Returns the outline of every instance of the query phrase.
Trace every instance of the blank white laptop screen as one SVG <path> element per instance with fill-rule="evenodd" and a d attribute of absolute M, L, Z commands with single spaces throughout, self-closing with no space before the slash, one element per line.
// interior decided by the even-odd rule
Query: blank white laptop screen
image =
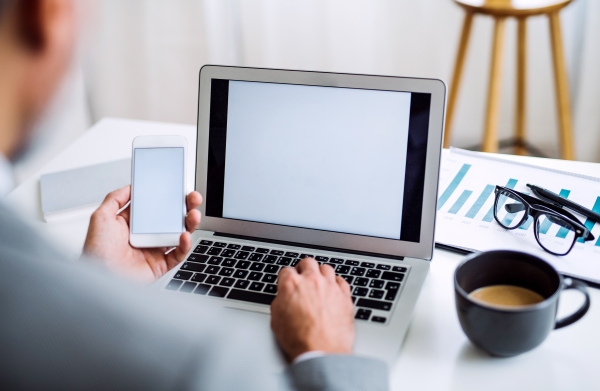
<path fill-rule="evenodd" d="M 405 203 L 409 134 L 411 118 L 411 102 L 415 94 L 404 92 L 213 79 L 211 95 L 211 118 L 209 140 L 209 171 L 207 187 L 207 215 L 242 220 L 401 240 L 404 213 L 410 205 Z"/>

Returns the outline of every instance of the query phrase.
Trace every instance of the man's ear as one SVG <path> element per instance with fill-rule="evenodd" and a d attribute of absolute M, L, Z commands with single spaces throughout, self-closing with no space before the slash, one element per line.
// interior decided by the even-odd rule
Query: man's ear
<path fill-rule="evenodd" d="M 17 3 L 17 7 L 16 11 L 18 22 L 18 33 L 24 44 L 30 49 L 34 51 L 38 51 L 43 49 L 46 39 L 43 23 L 45 22 L 42 17 L 42 7 L 41 0 L 19 0 Z"/>

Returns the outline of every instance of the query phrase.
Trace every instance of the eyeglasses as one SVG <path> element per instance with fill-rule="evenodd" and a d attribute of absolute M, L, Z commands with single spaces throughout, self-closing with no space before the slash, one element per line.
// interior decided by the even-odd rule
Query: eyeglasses
<path fill-rule="evenodd" d="M 578 239 L 585 241 L 594 240 L 593 236 L 587 227 L 580 223 L 578 219 L 566 210 L 538 199 L 502 186 L 495 186 L 494 218 L 504 229 L 511 230 L 519 228 L 528 229 L 530 225 L 534 224 L 533 232 L 538 243 L 545 251 L 555 255 L 563 256 L 569 253 Z"/>

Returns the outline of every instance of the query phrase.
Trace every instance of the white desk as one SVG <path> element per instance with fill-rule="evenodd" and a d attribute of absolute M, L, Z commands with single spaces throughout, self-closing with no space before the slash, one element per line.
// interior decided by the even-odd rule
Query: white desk
<path fill-rule="evenodd" d="M 575 324 L 551 333 L 548 339 L 536 350 L 513 358 L 503 359 L 489 357 L 472 347 L 460 328 L 455 310 L 453 283 L 453 271 L 463 257 L 446 251 L 435 250 L 430 273 L 419 299 L 412 323 L 403 348 L 392 370 L 392 390 L 546 390 L 599 390 L 600 384 L 600 290 L 590 289 L 592 307 L 586 316 Z M 87 230 L 88 219 L 58 224 L 44 224 L 41 212 L 39 190 L 39 178 L 41 174 L 131 157 L 131 141 L 138 135 L 179 134 L 186 137 L 190 146 L 195 145 L 195 126 L 126 120 L 106 119 L 101 121 L 45 166 L 40 172 L 17 188 L 7 197 L 7 201 L 30 220 L 33 225 L 66 249 L 76 260 L 81 250 Z M 519 157 L 512 158 L 579 173 L 591 174 L 600 172 L 600 164 Z M 576 292 L 566 292 L 561 303 L 560 314 L 568 313 L 579 305 L 581 298 Z"/>

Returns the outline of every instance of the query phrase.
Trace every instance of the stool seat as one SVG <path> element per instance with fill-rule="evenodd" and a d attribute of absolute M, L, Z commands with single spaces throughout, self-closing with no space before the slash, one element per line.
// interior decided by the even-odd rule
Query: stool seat
<path fill-rule="evenodd" d="M 453 0 L 460 6 L 471 12 L 496 16 L 517 17 L 524 17 L 545 14 L 560 10 L 573 1 L 571 0 Z"/>

